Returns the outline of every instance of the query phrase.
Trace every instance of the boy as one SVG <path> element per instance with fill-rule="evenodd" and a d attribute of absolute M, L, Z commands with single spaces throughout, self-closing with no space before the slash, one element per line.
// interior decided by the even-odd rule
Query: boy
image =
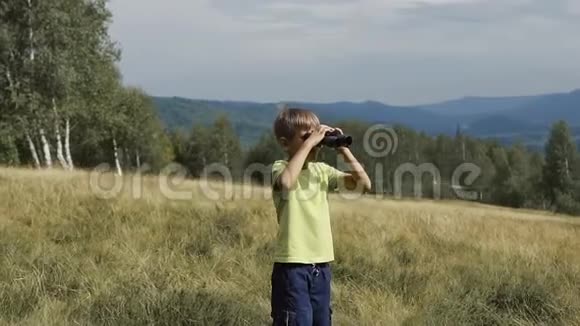
<path fill-rule="evenodd" d="M 342 172 L 322 162 L 315 162 L 320 143 L 327 131 L 337 130 L 342 133 L 340 129 L 321 125 L 316 115 L 308 110 L 295 108 L 281 110 L 274 123 L 274 134 L 288 156 L 288 160 L 277 160 L 272 167 L 272 177 L 273 199 L 276 210 L 279 227 L 274 256 L 274 263 L 271 278 L 271 314 L 273 325 L 322 326 L 331 325 L 331 273 L 329 262 L 334 261 L 333 243 L 327 198 L 327 191 L 340 186 L 340 188 L 370 190 L 371 184 L 369 177 L 347 147 L 340 147 L 336 149 L 349 166 L 352 173 Z"/>

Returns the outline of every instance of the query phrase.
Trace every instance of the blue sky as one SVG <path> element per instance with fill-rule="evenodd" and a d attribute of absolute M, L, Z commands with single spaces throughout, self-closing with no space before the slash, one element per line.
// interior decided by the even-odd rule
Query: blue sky
<path fill-rule="evenodd" d="M 319 102 L 376 100 L 391 104 L 418 104 L 468 96 L 520 95 L 567 91 L 580 87 L 580 0 L 262 0 L 111 0 L 109 4 L 113 14 L 111 36 L 121 47 L 123 56 L 120 66 L 126 84 L 139 86 L 154 95 L 175 96 L 224 100 L 285 101 L 312 101 Z"/>

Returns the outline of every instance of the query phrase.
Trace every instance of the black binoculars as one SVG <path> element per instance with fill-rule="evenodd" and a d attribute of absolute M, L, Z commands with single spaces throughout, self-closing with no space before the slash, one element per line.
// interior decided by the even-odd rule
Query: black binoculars
<path fill-rule="evenodd" d="M 352 137 L 348 135 L 344 135 L 339 133 L 338 129 L 333 131 L 328 131 L 325 133 L 325 137 L 323 139 L 319 144 L 319 147 L 323 145 L 329 147 L 335 148 L 340 147 L 349 147 L 352 143 Z"/>

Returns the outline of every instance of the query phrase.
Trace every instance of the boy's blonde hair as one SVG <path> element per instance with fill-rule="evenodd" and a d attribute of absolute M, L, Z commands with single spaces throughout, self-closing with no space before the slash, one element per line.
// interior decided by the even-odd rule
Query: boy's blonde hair
<path fill-rule="evenodd" d="M 279 112 L 273 124 L 274 133 L 277 139 L 284 137 L 289 140 L 293 138 L 297 131 L 302 130 L 307 130 L 319 126 L 320 122 L 317 116 L 312 111 L 301 108 L 289 108 L 284 106 Z"/>

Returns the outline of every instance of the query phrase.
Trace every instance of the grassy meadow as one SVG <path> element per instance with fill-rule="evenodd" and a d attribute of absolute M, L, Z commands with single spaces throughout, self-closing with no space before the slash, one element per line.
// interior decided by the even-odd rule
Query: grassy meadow
<path fill-rule="evenodd" d="M 133 188 L 133 176 L 124 176 L 119 195 L 106 199 L 96 195 L 88 172 L 38 171 L 0 168 L 0 325 L 265 325 L 269 324 L 270 262 L 276 230 L 274 210 L 267 189 L 254 187 L 251 196 L 243 196 L 250 186 L 238 186 L 228 189 L 218 183 L 208 185 L 220 193 L 221 198 L 208 198 L 199 181 L 186 181 L 173 187 L 183 191 L 181 199 L 169 198 L 156 177 L 143 177 L 142 195 Z M 346 199 L 334 194 L 330 196 L 336 260 L 332 265 L 333 279 L 332 305 L 334 325 L 580 325 L 580 220 L 541 212 L 505 209 L 464 202 L 445 202 L 381 199 L 370 197 Z M 112 182 L 113 176 L 107 175 L 101 180 L 103 185 Z M 226 189 L 234 192 L 225 199 Z"/>

